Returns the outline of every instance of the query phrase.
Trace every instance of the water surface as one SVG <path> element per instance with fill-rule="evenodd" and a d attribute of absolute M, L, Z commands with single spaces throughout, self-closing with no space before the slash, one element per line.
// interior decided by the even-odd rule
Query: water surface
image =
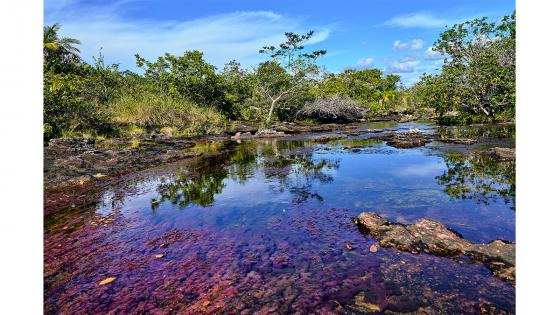
<path fill-rule="evenodd" d="M 418 255 L 380 248 L 375 254 L 368 250 L 375 240 L 359 232 L 351 219 L 363 211 L 374 211 L 390 220 L 407 224 L 421 218 L 437 220 L 474 242 L 488 242 L 495 239 L 515 241 L 515 165 L 511 162 L 497 162 L 469 153 L 492 145 L 513 146 L 512 127 L 494 127 L 450 128 L 437 131 L 453 137 L 476 137 L 482 140 L 478 145 L 468 146 L 433 143 L 417 149 L 394 149 L 366 134 L 320 144 L 307 139 L 201 143 L 191 150 L 213 153 L 209 156 L 132 174 L 90 192 L 92 201 L 63 209 L 45 220 L 45 312 L 50 313 L 211 313 L 337 313 L 365 311 L 447 313 L 514 312 L 515 291 L 513 286 L 494 277 L 481 265 L 422 254 Z M 433 133 L 437 128 L 430 124 L 409 123 L 363 126 L 391 130 L 417 129 Z M 107 286 L 98 284 L 109 276 L 117 278 Z"/>

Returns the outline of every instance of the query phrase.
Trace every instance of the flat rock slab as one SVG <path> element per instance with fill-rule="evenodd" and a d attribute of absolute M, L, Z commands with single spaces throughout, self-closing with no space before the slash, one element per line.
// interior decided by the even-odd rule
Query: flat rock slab
<path fill-rule="evenodd" d="M 123 138 L 100 141 L 92 139 L 54 139 L 49 142 L 48 146 L 44 147 L 44 185 L 48 188 L 52 188 L 82 184 L 96 178 L 126 173 L 162 164 L 199 156 L 200 152 L 191 152 L 184 150 L 195 146 L 195 142 L 183 138 L 165 139 L 152 138 L 145 140 Z M 133 140 L 137 141 L 136 147 L 130 144 Z"/>
<path fill-rule="evenodd" d="M 418 131 L 408 131 L 406 132 L 392 132 L 380 135 L 379 139 L 387 142 L 387 145 L 397 148 L 413 148 L 423 146 L 433 140 L 434 136 L 430 134 Z"/>
<path fill-rule="evenodd" d="M 467 145 L 471 145 L 477 142 L 478 141 L 474 139 L 462 138 L 441 138 L 437 140 L 444 143 L 449 143 Z"/>
<path fill-rule="evenodd" d="M 377 239 L 382 247 L 393 248 L 403 251 L 413 253 L 423 252 L 435 255 L 453 258 L 463 255 L 469 257 L 472 261 L 484 264 L 497 278 L 515 283 L 515 244 L 500 240 L 495 240 L 487 244 L 477 244 L 464 239 L 460 234 L 446 227 L 439 222 L 427 219 L 421 219 L 413 224 L 406 225 L 389 221 L 373 212 L 362 212 L 355 221 L 357 225 L 370 235 Z"/>

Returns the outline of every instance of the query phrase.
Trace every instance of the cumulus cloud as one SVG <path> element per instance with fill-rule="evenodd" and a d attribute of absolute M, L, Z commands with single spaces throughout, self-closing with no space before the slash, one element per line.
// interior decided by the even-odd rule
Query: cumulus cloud
<path fill-rule="evenodd" d="M 418 50 L 422 49 L 425 43 L 423 40 L 419 39 L 415 39 L 410 42 L 410 49 L 413 50 Z"/>
<path fill-rule="evenodd" d="M 384 22 L 383 25 L 410 28 L 414 27 L 421 28 L 440 28 L 449 25 L 453 24 L 453 21 L 442 18 L 435 17 L 432 14 L 420 12 L 413 13 L 404 15 L 396 16 Z"/>
<path fill-rule="evenodd" d="M 357 66 L 361 68 L 366 68 L 372 66 L 374 63 L 374 59 L 373 57 L 370 57 L 366 58 L 362 58 L 357 61 Z"/>
<path fill-rule="evenodd" d="M 445 55 L 437 51 L 435 51 L 433 50 L 433 46 L 429 46 L 431 47 L 428 47 L 423 56 L 425 60 L 440 60 L 445 58 Z"/>
<path fill-rule="evenodd" d="M 415 67 L 421 62 L 417 60 L 406 60 L 404 61 L 397 61 L 389 63 L 388 68 L 387 66 L 386 72 L 391 73 L 410 73 L 415 72 Z"/>
<path fill-rule="evenodd" d="M 425 43 L 422 39 L 414 39 L 409 42 L 405 42 L 400 40 L 396 40 L 393 45 L 394 50 L 417 50 L 422 49 Z"/>
<path fill-rule="evenodd" d="M 121 63 L 124 69 L 135 69 L 134 53 L 138 53 L 144 57 L 153 59 L 167 52 L 174 54 L 181 54 L 186 50 L 199 50 L 204 52 L 206 60 L 218 66 L 225 64 L 230 59 L 235 58 L 245 66 L 255 65 L 264 58 L 257 52 L 262 46 L 282 42 L 284 38 L 284 32 L 288 30 L 302 33 L 312 29 L 317 30 L 308 45 L 316 44 L 329 38 L 330 31 L 327 27 L 315 28 L 304 25 L 304 20 L 283 15 L 268 11 L 245 11 L 216 15 L 192 20 L 176 21 L 131 20 L 125 18 L 126 12 L 118 3 L 101 7 L 84 8 L 83 5 L 78 6 L 71 0 L 49 1 L 45 2 L 45 24 L 57 22 L 62 24 L 61 35 L 77 38 L 82 41 L 81 49 L 83 58 L 87 61 L 91 61 L 92 56 L 96 55 L 102 46 L 107 62 Z"/>

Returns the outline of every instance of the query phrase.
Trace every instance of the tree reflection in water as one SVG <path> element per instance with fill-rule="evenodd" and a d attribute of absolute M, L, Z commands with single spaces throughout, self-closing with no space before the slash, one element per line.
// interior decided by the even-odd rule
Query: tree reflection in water
<path fill-rule="evenodd" d="M 190 204 L 206 207 L 213 204 L 215 195 L 220 194 L 225 186 L 224 180 L 228 178 L 240 184 L 244 183 L 261 171 L 269 182 L 271 188 L 282 192 L 287 190 L 294 195 L 293 202 L 300 203 L 310 198 L 314 198 L 320 201 L 324 199 L 316 192 L 312 192 L 313 182 L 317 181 L 324 184 L 331 183 L 333 178 L 328 171 L 339 167 L 339 160 L 313 159 L 313 148 L 305 147 L 303 141 L 285 141 L 272 140 L 268 141 L 250 141 L 239 144 L 229 143 L 229 148 L 217 154 L 203 157 L 195 160 L 176 174 L 162 178 L 158 188 L 160 200 L 151 204 L 155 210 L 165 200 L 184 208 Z"/>
<path fill-rule="evenodd" d="M 488 205 L 491 202 L 503 202 L 506 204 L 511 204 L 511 208 L 515 209 L 515 161 L 497 161 L 489 157 L 483 156 L 479 154 L 446 154 L 443 157 L 448 169 L 441 175 L 436 177 L 438 183 L 444 187 L 444 191 L 454 198 L 461 199 L 472 199 L 480 203 Z"/>

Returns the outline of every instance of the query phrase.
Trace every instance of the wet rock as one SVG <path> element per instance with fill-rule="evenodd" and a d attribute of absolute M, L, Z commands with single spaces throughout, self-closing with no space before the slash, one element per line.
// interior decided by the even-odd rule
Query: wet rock
<path fill-rule="evenodd" d="M 231 136 L 231 139 L 234 140 L 253 139 L 264 138 L 283 137 L 287 135 L 283 132 L 281 132 L 271 129 L 263 129 L 258 131 L 254 134 L 249 133 L 251 132 L 243 132 L 245 133 L 238 132 L 233 136 Z"/>
<path fill-rule="evenodd" d="M 442 138 L 437 140 L 444 143 L 462 144 L 465 145 L 471 145 L 477 142 L 478 141 L 474 139 L 462 138 Z"/>
<path fill-rule="evenodd" d="M 236 126 L 226 132 L 229 135 L 235 135 L 238 133 L 244 134 L 245 133 L 253 134 L 257 133 L 258 129 L 258 127 L 257 126 L 243 125 L 236 125 Z"/>
<path fill-rule="evenodd" d="M 144 139 L 120 138 L 104 140 L 86 139 L 52 139 L 44 149 L 44 184 L 46 189 L 84 184 L 94 179 L 98 179 L 131 172 L 166 163 L 194 157 L 201 154 L 184 150 L 195 146 L 195 142 L 179 137 L 171 139 L 154 138 Z"/>
<path fill-rule="evenodd" d="M 421 219 L 413 224 L 406 225 L 398 223 L 390 222 L 373 212 L 362 212 L 357 218 L 356 223 L 365 232 L 376 238 L 382 247 L 395 248 L 402 251 L 414 253 L 423 252 L 439 256 L 454 257 L 465 255 L 475 262 L 481 263 L 491 270 L 496 277 L 511 282 L 515 282 L 515 244 L 500 240 L 495 240 L 487 244 L 476 244 L 464 239 L 460 234 L 446 227 L 439 222 L 427 219 Z"/>
<path fill-rule="evenodd" d="M 480 153 L 484 155 L 488 156 L 496 160 L 501 161 L 514 161 L 515 159 L 515 149 L 513 148 L 507 148 L 495 147 L 482 152 Z"/>
<path fill-rule="evenodd" d="M 254 137 L 250 132 L 246 132 L 242 133 L 243 132 L 238 132 L 234 134 L 236 135 L 231 136 L 232 141 L 233 140 L 248 139 L 254 138 Z"/>
<path fill-rule="evenodd" d="M 273 129 L 263 129 L 256 132 L 258 133 L 254 134 L 259 137 L 282 137 L 287 135 L 285 133 L 281 131 L 277 131 Z"/>
<path fill-rule="evenodd" d="M 271 128 L 278 132 L 282 132 L 286 134 L 297 134 L 301 133 L 312 132 L 311 127 L 307 126 L 301 126 L 293 124 L 283 124 L 279 125 L 276 125 Z"/>
<path fill-rule="evenodd" d="M 325 143 L 330 141 L 343 139 L 347 137 L 344 135 L 336 134 L 332 134 L 334 135 L 323 135 L 312 138 L 311 141 L 319 143 Z"/>
<path fill-rule="evenodd" d="M 410 130 L 405 132 L 392 132 L 385 134 L 379 136 L 378 138 L 382 140 L 387 142 L 387 145 L 397 148 L 411 148 L 423 146 L 433 140 L 433 135 L 421 132 L 417 130 Z"/>

